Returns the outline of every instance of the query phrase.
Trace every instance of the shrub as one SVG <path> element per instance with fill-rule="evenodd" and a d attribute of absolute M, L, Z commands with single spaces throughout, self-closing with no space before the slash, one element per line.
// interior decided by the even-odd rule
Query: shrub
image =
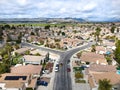
<path fill-rule="evenodd" d="M 35 56 L 41 56 L 41 54 L 37 53 L 36 52 Z"/>
<path fill-rule="evenodd" d="M 87 65 L 91 64 L 89 63 L 91 62 L 86 62 Z"/>
<path fill-rule="evenodd" d="M 75 80 L 76 83 L 86 83 L 86 81 L 84 80 Z"/>
<path fill-rule="evenodd" d="M 79 72 L 77 72 L 76 71 L 75 76 L 76 79 L 83 78 L 83 74 Z"/>

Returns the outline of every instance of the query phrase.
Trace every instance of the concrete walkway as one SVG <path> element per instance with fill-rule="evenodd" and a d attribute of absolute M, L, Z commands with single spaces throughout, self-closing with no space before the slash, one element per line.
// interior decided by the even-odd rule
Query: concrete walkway
<path fill-rule="evenodd" d="M 55 67 L 58 61 L 59 61 L 59 57 L 54 63 L 53 69 L 52 73 L 44 75 L 44 76 L 52 78 L 50 80 L 50 84 L 49 82 L 48 86 L 38 86 L 37 90 L 53 90 L 53 87 L 55 75 Z"/>
<path fill-rule="evenodd" d="M 73 71 L 72 61 L 76 60 L 76 59 L 75 57 L 74 59 L 72 55 L 70 62 L 71 60 L 70 64 L 71 68 L 71 76 L 72 86 L 72 90 L 90 90 L 90 87 L 88 83 L 75 83 L 75 73 Z M 86 77 L 83 78 L 88 79 Z M 85 74 L 85 73 L 84 72 L 84 74 Z"/>

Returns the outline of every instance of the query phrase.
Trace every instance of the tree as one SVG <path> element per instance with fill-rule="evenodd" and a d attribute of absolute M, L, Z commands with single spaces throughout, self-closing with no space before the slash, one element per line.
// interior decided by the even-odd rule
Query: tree
<path fill-rule="evenodd" d="M 15 49 L 19 49 L 21 47 L 17 44 L 15 44 L 14 47 Z"/>
<path fill-rule="evenodd" d="M 50 29 L 50 25 L 47 25 L 43 28 L 46 29 Z"/>
<path fill-rule="evenodd" d="M 33 32 L 31 32 L 31 35 L 35 35 L 35 33 Z"/>
<path fill-rule="evenodd" d="M 95 29 L 96 31 L 94 34 L 97 42 L 98 41 L 100 40 L 99 36 L 100 34 L 101 28 L 98 27 Z"/>
<path fill-rule="evenodd" d="M 113 64 L 112 63 L 112 60 L 111 55 L 106 55 L 106 57 L 105 57 L 109 65 Z"/>
<path fill-rule="evenodd" d="M 114 57 L 118 64 L 120 65 L 120 41 L 119 39 L 116 43 L 116 48 L 114 52 Z"/>
<path fill-rule="evenodd" d="M 19 44 L 21 43 L 22 35 L 23 37 L 22 32 L 20 32 L 18 38 L 18 40 L 16 40 L 16 43 Z"/>
<path fill-rule="evenodd" d="M 0 39 L 2 42 L 3 38 L 3 31 L 4 30 L 0 29 Z"/>
<path fill-rule="evenodd" d="M 49 54 L 50 56 L 49 52 L 48 52 L 45 59 L 47 61 L 49 61 Z"/>
<path fill-rule="evenodd" d="M 11 52 L 12 50 L 13 52 L 13 49 L 12 44 L 11 46 L 8 42 L 7 44 L 6 42 L 5 49 L 7 52 L 10 60 Z"/>
<path fill-rule="evenodd" d="M 56 48 L 60 49 L 60 44 L 58 43 L 56 43 Z"/>
<path fill-rule="evenodd" d="M 25 55 L 29 55 L 30 53 L 30 51 L 28 49 L 25 53 Z"/>
<path fill-rule="evenodd" d="M 42 46 L 44 44 L 44 40 L 41 40 L 39 41 Z"/>
<path fill-rule="evenodd" d="M 112 85 L 110 84 L 110 80 L 104 79 L 103 80 L 99 80 L 99 85 L 98 90 L 111 90 L 112 89 Z"/>
<path fill-rule="evenodd" d="M 40 53 L 36 53 L 35 56 L 41 56 L 41 54 Z"/>
<path fill-rule="evenodd" d="M 61 33 L 61 31 L 60 31 L 56 34 L 60 35 Z"/>
<path fill-rule="evenodd" d="M 114 33 L 115 30 L 115 26 L 112 26 L 110 31 L 112 32 L 110 33 Z"/>
<path fill-rule="evenodd" d="M 62 32 L 62 36 L 65 36 L 65 32 Z"/>
<path fill-rule="evenodd" d="M 4 25 L 5 30 L 6 29 L 10 29 L 11 28 L 10 25 L 6 24 L 7 25 Z"/>
<path fill-rule="evenodd" d="M 46 64 L 46 60 L 44 60 L 43 62 L 43 66 L 44 68 Z"/>
<path fill-rule="evenodd" d="M 11 28 L 12 29 L 16 29 L 16 28 L 13 24 Z"/>
<path fill-rule="evenodd" d="M 4 62 L 0 63 L 0 68 L 1 66 L 0 70 L 0 74 L 3 73 L 10 72 L 10 60 L 8 55 L 6 54 L 4 54 L 2 61 Z"/>
<path fill-rule="evenodd" d="M 43 63 L 42 59 L 40 62 L 40 65 L 44 64 Z"/>
<path fill-rule="evenodd" d="M 72 32 L 76 34 L 77 32 L 77 30 L 75 30 Z"/>
<path fill-rule="evenodd" d="M 91 52 L 95 52 L 96 50 L 96 49 L 95 45 L 92 45 L 92 49 Z"/>
<path fill-rule="evenodd" d="M 82 50 L 81 52 L 77 53 L 77 57 L 80 58 L 82 54 Z"/>
<path fill-rule="evenodd" d="M 62 28 L 65 29 L 65 25 L 60 26 L 61 30 Z"/>

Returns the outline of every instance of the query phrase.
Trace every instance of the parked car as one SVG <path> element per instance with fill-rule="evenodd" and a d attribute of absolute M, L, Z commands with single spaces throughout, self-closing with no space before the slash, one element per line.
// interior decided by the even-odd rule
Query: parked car
<path fill-rule="evenodd" d="M 38 85 L 48 86 L 48 82 L 38 80 L 37 82 L 37 86 Z"/>
<path fill-rule="evenodd" d="M 56 68 L 59 68 L 59 64 L 56 64 Z"/>
<path fill-rule="evenodd" d="M 86 65 L 82 65 L 81 67 L 83 71 L 86 67 L 87 68 L 89 67 Z"/>
<path fill-rule="evenodd" d="M 55 72 L 58 72 L 60 70 L 57 68 L 55 68 Z"/>
<path fill-rule="evenodd" d="M 55 72 L 58 72 L 59 70 L 59 64 L 56 64 L 55 68 Z"/>

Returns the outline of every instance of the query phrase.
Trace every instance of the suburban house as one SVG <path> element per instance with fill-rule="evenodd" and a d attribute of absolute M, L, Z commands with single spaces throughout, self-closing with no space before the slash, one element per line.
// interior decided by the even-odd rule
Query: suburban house
<path fill-rule="evenodd" d="M 105 79 L 110 80 L 110 82 L 113 86 L 113 87 L 117 88 L 118 86 L 116 85 L 119 85 L 120 80 L 119 82 L 120 79 L 118 79 L 120 76 L 120 75 L 116 74 L 117 70 L 116 71 L 116 66 L 108 65 L 93 64 L 91 64 L 90 67 L 85 70 L 86 74 L 87 78 L 88 76 L 88 81 L 90 85 L 91 89 L 92 90 L 98 90 L 99 84 L 99 80 L 101 80 Z M 117 90 L 119 89 L 114 89 Z"/>
<path fill-rule="evenodd" d="M 12 55 L 15 55 L 15 53 L 22 54 L 23 54 L 27 51 L 31 49 L 28 47 L 23 47 L 25 48 L 21 48 L 16 50 L 12 52 Z"/>
<path fill-rule="evenodd" d="M 103 45 L 106 46 L 107 49 L 110 49 L 115 50 L 116 49 L 115 42 L 113 41 L 107 40 L 103 40 Z"/>
<path fill-rule="evenodd" d="M 27 64 L 29 65 L 25 65 L 21 66 L 23 65 L 14 67 L 11 68 L 11 73 L 24 74 L 29 74 L 33 76 L 31 77 L 40 77 L 40 75 L 42 70 L 42 66 L 40 65 L 35 65 Z"/>
<path fill-rule="evenodd" d="M 45 57 L 46 56 L 34 56 L 28 55 L 24 55 L 23 58 L 23 63 L 26 64 L 37 64 L 37 65 L 41 63 L 41 61 L 44 61 Z"/>
<path fill-rule="evenodd" d="M 89 80 L 88 78 L 89 82 L 90 86 L 91 86 L 91 90 L 98 90 L 99 84 L 99 80 L 101 80 L 105 79 L 110 80 L 110 84 L 112 84 L 112 90 L 120 90 L 120 75 L 116 74 L 116 72 L 104 72 L 102 73 L 94 73 L 90 75 L 89 76 Z"/>
<path fill-rule="evenodd" d="M 31 49 L 30 54 L 34 55 L 38 53 L 42 56 L 46 56 L 48 53 L 48 52 L 37 49 L 33 50 L 32 51 Z"/>
<path fill-rule="evenodd" d="M 102 46 L 96 46 L 95 49 L 96 49 L 96 53 L 99 54 L 105 54 L 106 52 L 106 48 Z"/>
<path fill-rule="evenodd" d="M 116 71 L 116 66 L 110 65 L 105 65 L 95 64 L 91 64 L 89 68 L 86 69 L 87 73 L 90 74 L 95 73 L 108 72 L 116 72 L 117 70 Z"/>
<path fill-rule="evenodd" d="M 60 45 L 62 47 L 66 46 L 67 48 L 71 48 L 77 46 L 79 46 L 82 42 L 83 44 L 82 40 L 69 38 L 65 38 L 61 40 Z"/>
<path fill-rule="evenodd" d="M 9 35 L 10 39 L 14 40 L 18 40 L 18 35 L 14 34 L 11 34 Z"/>
<path fill-rule="evenodd" d="M 108 64 L 104 56 L 104 55 L 97 54 L 93 52 L 83 52 L 80 58 L 81 62 L 81 63 L 86 64 L 86 62 L 89 62 L 90 64 L 94 63 L 98 64 L 107 65 Z"/>
<path fill-rule="evenodd" d="M 32 78 L 30 74 L 17 74 L 13 73 L 15 74 L 11 73 L 4 73 L 6 74 L 1 74 L 0 81 L 0 88 L 3 90 L 26 90 L 27 87 L 35 89 L 33 88 L 36 88 L 36 84 L 37 78 Z"/>

